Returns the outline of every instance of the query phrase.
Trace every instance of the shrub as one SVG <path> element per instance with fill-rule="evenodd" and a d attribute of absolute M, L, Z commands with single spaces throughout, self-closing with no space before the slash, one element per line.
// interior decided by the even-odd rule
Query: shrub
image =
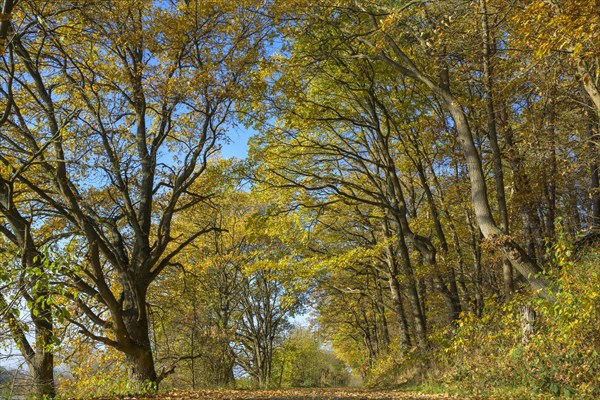
<path fill-rule="evenodd" d="M 556 281 L 557 289 L 556 302 L 550 303 L 532 294 L 521 294 L 506 303 L 495 297 L 487 298 L 483 315 L 480 319 L 471 314 L 464 315 L 459 322 L 451 339 L 442 340 L 443 335 L 438 333 L 438 341 L 441 345 L 436 357 L 444 366 L 441 376 L 448 386 L 473 394 L 506 395 L 509 391 L 514 397 L 531 398 L 533 394 L 540 398 L 559 396 L 585 398 L 600 398 L 600 331 L 597 326 L 600 319 L 600 279 L 598 273 L 600 254 L 592 252 L 577 262 L 573 261 L 569 247 L 560 243 L 555 247 L 557 264 Z M 524 306 L 532 307 L 537 313 L 534 332 L 526 343 L 522 342 L 521 311 Z"/>

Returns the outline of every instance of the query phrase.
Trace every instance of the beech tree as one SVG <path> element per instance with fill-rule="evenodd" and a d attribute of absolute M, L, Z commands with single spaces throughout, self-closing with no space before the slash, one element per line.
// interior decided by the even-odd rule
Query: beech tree
<path fill-rule="evenodd" d="M 365 58 L 388 65 L 398 76 L 415 82 L 439 100 L 451 118 L 466 164 L 471 186 L 471 201 L 479 228 L 486 239 L 494 242 L 504 253 L 507 259 L 533 287 L 548 299 L 554 298 L 550 281 L 542 275 L 542 269 L 513 238 L 503 233 L 492 212 L 481 156 L 476 145 L 467 110 L 450 89 L 453 81 L 441 48 L 429 52 L 428 47 L 437 45 L 434 36 L 428 42 L 422 35 L 430 35 L 427 9 L 436 7 L 411 1 L 390 8 L 385 4 L 350 1 L 342 3 L 325 3 L 320 5 L 321 12 L 315 13 L 313 7 L 301 2 L 294 3 L 289 9 L 289 20 L 295 22 L 289 24 L 286 31 L 295 43 L 313 43 L 315 49 L 328 49 L 328 54 L 321 53 L 313 54 L 303 52 L 301 46 L 294 47 L 299 51 L 293 56 L 302 57 L 310 56 L 327 57 L 334 55 L 339 58 Z M 418 39 L 422 38 L 423 47 L 413 46 L 412 38 Z M 424 11 L 422 20 L 414 10 L 418 5 Z M 415 53 L 420 59 L 410 54 Z"/>

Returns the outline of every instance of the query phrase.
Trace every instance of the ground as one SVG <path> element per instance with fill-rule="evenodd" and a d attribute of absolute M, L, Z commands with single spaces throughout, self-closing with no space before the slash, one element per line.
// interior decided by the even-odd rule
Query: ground
<path fill-rule="evenodd" d="M 144 400 L 148 399 L 161 400 L 178 400 L 189 399 L 218 400 L 298 400 L 302 399 L 327 400 L 392 400 L 396 399 L 403 400 L 435 400 L 458 399 L 458 397 L 438 394 L 426 394 L 414 392 L 380 391 L 353 389 L 296 389 L 274 390 L 213 390 L 191 391 L 176 391 L 151 395 L 130 396 L 118 397 L 119 400 Z M 96 400 L 115 400 L 115 397 L 104 397 Z M 460 400 L 467 400 L 467 398 L 461 397 Z M 477 398 L 469 398 L 473 400 Z"/>

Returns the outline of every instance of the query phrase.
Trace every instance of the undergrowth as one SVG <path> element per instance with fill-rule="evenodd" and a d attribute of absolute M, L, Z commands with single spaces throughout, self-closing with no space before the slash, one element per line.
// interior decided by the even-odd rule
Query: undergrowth
<path fill-rule="evenodd" d="M 431 349 L 424 353 L 389 357 L 380 361 L 372 371 L 369 381 L 371 385 L 391 387 L 395 382 L 413 390 L 487 396 L 498 398 L 539 399 L 562 397 L 566 398 L 593 399 L 600 398 L 600 251 L 592 251 L 575 262 L 567 244 L 557 244 L 555 248 L 555 266 L 556 298 L 553 303 L 533 294 L 518 294 L 508 302 L 495 297 L 487 297 L 485 309 L 481 317 L 465 313 L 456 326 L 434 333 L 430 339 Z M 521 319 L 523 307 L 531 307 L 536 313 L 534 332 L 524 339 Z"/>

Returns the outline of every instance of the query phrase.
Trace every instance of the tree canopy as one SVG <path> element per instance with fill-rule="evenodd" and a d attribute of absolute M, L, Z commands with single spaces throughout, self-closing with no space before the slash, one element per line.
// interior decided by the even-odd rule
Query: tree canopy
<path fill-rule="evenodd" d="M 507 387 L 559 395 L 597 396 L 600 337 L 597 330 L 600 284 L 596 265 L 600 223 L 600 190 L 598 140 L 600 125 L 600 15 L 595 1 L 448 0 L 444 2 L 335 0 L 307 1 L 148 0 L 56 1 L 2 0 L 0 22 L 0 341 L 22 353 L 36 397 L 103 395 L 186 388 L 332 386 L 349 384 L 351 375 L 367 385 L 396 385 L 406 382 L 438 382 L 452 375 L 460 385 L 490 394 Z M 221 151 L 239 125 L 253 130 L 246 160 L 223 158 Z"/>

